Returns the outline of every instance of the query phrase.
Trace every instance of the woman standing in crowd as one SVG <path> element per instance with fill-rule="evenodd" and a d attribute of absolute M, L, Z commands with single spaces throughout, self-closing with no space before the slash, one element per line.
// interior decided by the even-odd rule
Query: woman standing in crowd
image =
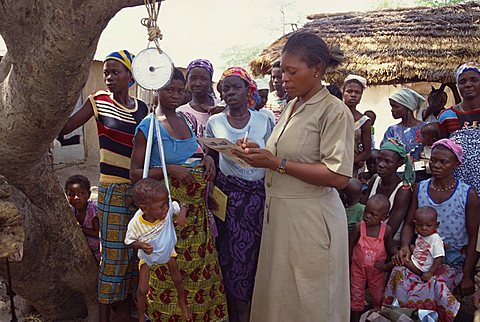
<path fill-rule="evenodd" d="M 367 192 L 367 196 L 371 197 L 377 194 L 382 194 L 389 198 L 390 204 L 390 209 L 388 221 L 388 225 L 391 227 L 395 242 L 400 243 L 401 230 L 402 224 L 407 214 L 408 208 L 404 206 L 409 204 L 411 199 L 411 184 L 415 182 L 415 175 L 411 158 L 407 154 L 405 147 L 401 143 L 394 139 L 390 139 L 382 144 L 377 159 L 377 175 L 371 178 Z M 403 178 L 397 173 L 398 169 L 403 164 L 405 164 L 405 169 L 403 174 Z"/>
<path fill-rule="evenodd" d="M 345 104 L 350 110 L 354 118 L 355 123 L 354 127 L 355 133 L 355 140 L 354 173 L 355 177 L 360 168 L 362 168 L 366 160 L 368 160 L 371 150 L 372 143 L 371 128 L 371 122 L 368 116 L 364 115 L 356 109 L 361 100 L 362 96 L 367 84 L 367 80 L 361 76 L 355 75 L 348 75 L 344 81 L 343 90 L 343 100 Z"/>
<path fill-rule="evenodd" d="M 227 213 L 225 221 L 217 219 L 218 236 L 216 242 L 225 285 L 230 322 L 249 322 L 250 309 L 261 238 L 265 200 L 265 192 L 264 183 L 265 169 L 247 168 L 242 167 L 221 154 L 219 160 L 219 169 L 217 173 L 216 184 L 228 197 Z M 206 137 L 226 138 L 232 142 L 242 140 L 248 136 L 247 140 L 255 142 L 263 149 L 272 130 L 272 125 L 265 114 L 248 110 L 253 104 L 252 96 L 255 90 L 255 84 L 246 71 L 240 67 L 231 67 L 224 72 L 221 79 L 222 95 L 228 108 L 226 112 L 212 116 L 207 123 Z"/>
<path fill-rule="evenodd" d="M 250 141 L 242 145 L 244 152 L 237 154 L 253 166 L 267 169 L 265 180 L 266 186 L 266 202 L 260 254 L 252 304 L 251 321 L 349 321 L 348 251 L 346 214 L 336 188 L 343 188 L 352 176 L 354 144 L 353 118 L 348 109 L 323 86 L 321 80 L 327 68 L 336 66 L 339 62 L 333 59 L 325 42 L 313 33 L 299 32 L 291 35 L 282 51 L 281 62 L 285 89 L 289 96 L 295 97 L 285 108 L 264 149 Z"/>
<path fill-rule="evenodd" d="M 461 103 L 443 111 L 438 118 L 441 137 L 449 137 L 462 147 L 464 154 L 464 160 L 461 165 L 455 172 L 455 177 L 472 186 L 478 191 L 480 191 L 480 160 L 478 156 L 478 151 L 480 151 L 480 65 L 476 63 L 470 62 L 459 67 L 456 72 L 456 79 L 458 88 L 463 100 Z"/>
<path fill-rule="evenodd" d="M 421 136 L 420 131 L 425 123 L 416 119 L 413 112 L 418 110 L 422 105 L 425 100 L 423 97 L 416 92 L 408 88 L 402 88 L 391 96 L 389 99 L 391 107 L 391 112 L 394 119 L 401 119 L 400 123 L 388 127 L 385 133 L 381 144 L 392 138 L 395 138 L 405 146 L 408 154 L 420 144 L 420 138 Z"/>
<path fill-rule="evenodd" d="M 192 313 L 194 321 L 224 321 L 228 319 L 222 277 L 212 236 L 209 228 L 206 205 L 206 186 L 215 176 L 215 167 L 213 159 L 207 155 L 202 161 L 203 154 L 199 145 L 193 129 L 189 125 L 187 118 L 176 110 L 182 100 L 185 88 L 185 79 L 180 70 L 175 69 L 170 83 L 159 91 L 160 108 L 157 112 L 163 142 L 172 198 L 188 206 L 187 221 L 184 226 L 176 226 L 177 240 L 176 249 L 178 267 L 183 274 L 188 307 Z M 175 321 L 182 318 L 183 312 L 176 302 L 176 289 L 167 265 L 154 265 L 150 266 L 149 291 L 147 298 L 147 315 L 153 321 Z M 131 181 L 136 182 L 142 178 L 148 131 L 153 113 L 141 122 L 136 131 L 130 171 Z M 157 145 L 157 137 L 154 130 L 151 160 L 148 176 L 160 180 L 164 179 Z"/>
<path fill-rule="evenodd" d="M 453 321 L 460 305 L 452 295 L 454 288 L 459 285 L 458 293 L 461 297 L 474 293 L 474 285 L 473 278 L 475 265 L 478 259 L 478 254 L 475 250 L 479 223 L 478 210 L 478 196 L 474 188 L 453 177 L 453 170 L 459 166 L 463 159 L 463 151 L 453 140 L 443 139 L 434 143 L 430 160 L 430 168 L 432 172 L 432 178 L 420 182 L 415 189 L 401 238 L 402 244 L 401 249 L 394 258 L 395 264 L 402 265 L 411 260 L 410 244 L 414 238 L 415 224 L 413 218 L 417 208 L 428 206 L 437 210 L 439 223 L 438 232 L 443 241 L 445 250 L 445 264 L 438 269 L 435 278 L 424 284 L 420 277 L 403 266 L 398 266 L 394 268 L 387 286 L 385 297 L 385 302 L 391 304 L 394 298 L 399 300 L 400 306 L 404 307 L 435 310 L 439 313 L 440 321 Z"/>
<path fill-rule="evenodd" d="M 187 87 L 193 97 L 189 103 L 179 107 L 177 111 L 191 114 L 195 117 L 198 123 L 198 127 L 195 132 L 201 137 L 203 137 L 203 133 L 210 114 L 211 109 L 216 106 L 217 100 L 212 95 L 212 79 L 214 71 L 213 66 L 209 60 L 203 59 L 198 59 L 191 62 L 187 67 L 186 73 Z"/>
<path fill-rule="evenodd" d="M 100 229 L 101 259 L 99 272 L 98 291 L 100 307 L 100 321 L 105 322 L 110 321 L 110 313 L 112 304 L 116 304 L 116 316 L 126 321 L 130 320 L 129 304 L 126 300 L 134 293 L 138 282 L 138 261 L 133 249 L 128 248 L 124 243 L 128 223 L 135 213 L 135 209 L 131 205 L 131 192 L 132 184 L 129 177 L 130 159 L 132 151 L 132 140 L 136 127 L 147 114 L 147 107 L 145 103 L 129 95 L 129 89 L 134 83 L 131 71 L 131 64 L 134 56 L 126 50 L 110 53 L 105 59 L 103 67 L 104 78 L 108 91 L 100 91 L 90 96 L 79 110 L 70 117 L 60 134 L 67 134 L 84 124 L 93 116 L 96 120 L 100 146 L 100 178 L 97 204 Z"/>
<path fill-rule="evenodd" d="M 266 108 L 270 110 L 274 113 L 275 117 L 275 123 L 277 123 L 284 108 L 287 102 L 286 95 L 283 86 L 282 74 L 282 70 L 280 66 L 280 61 L 276 61 L 272 66 L 271 75 L 271 82 L 273 87 L 273 91 L 268 95 L 268 99 L 267 101 Z"/>

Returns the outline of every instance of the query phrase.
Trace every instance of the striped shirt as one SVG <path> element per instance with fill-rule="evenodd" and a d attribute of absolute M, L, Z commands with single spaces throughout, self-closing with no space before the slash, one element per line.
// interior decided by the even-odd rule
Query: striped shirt
<path fill-rule="evenodd" d="M 449 134 L 461 129 L 472 128 L 476 129 L 480 127 L 480 109 L 466 112 L 461 110 L 458 106 L 459 105 L 446 109 L 445 109 L 439 114 L 438 119 L 439 128 L 443 131 Z"/>
<path fill-rule="evenodd" d="M 136 127 L 147 114 L 148 110 L 145 103 L 135 98 L 135 107 L 131 109 L 126 108 L 114 100 L 112 93 L 100 91 L 88 97 L 92 105 L 97 125 L 100 149 L 100 182 L 109 183 L 130 183 L 129 175 L 131 155 L 133 147 L 133 139 Z"/>

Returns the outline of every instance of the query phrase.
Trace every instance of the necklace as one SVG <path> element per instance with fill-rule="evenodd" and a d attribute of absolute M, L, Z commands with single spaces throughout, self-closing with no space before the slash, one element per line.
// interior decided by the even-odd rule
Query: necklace
<path fill-rule="evenodd" d="M 439 192 L 444 192 L 452 189 L 456 186 L 456 182 L 457 184 L 455 177 L 453 183 L 453 184 L 445 188 L 441 189 L 434 186 L 434 182 L 431 182 L 433 183 L 429 186 L 433 189 L 432 190 Z"/>
<path fill-rule="evenodd" d="M 228 116 L 233 119 L 238 120 L 242 120 L 248 117 L 249 115 L 250 117 L 250 113 L 245 114 L 241 116 L 233 116 L 229 114 L 231 113 L 227 113 L 227 117 Z"/>
<path fill-rule="evenodd" d="M 209 111 L 209 109 L 206 109 L 207 105 L 207 103 L 203 103 L 201 104 L 194 104 L 196 105 L 191 104 L 192 108 L 195 107 L 199 108 L 200 109 L 206 113 L 210 112 Z"/>

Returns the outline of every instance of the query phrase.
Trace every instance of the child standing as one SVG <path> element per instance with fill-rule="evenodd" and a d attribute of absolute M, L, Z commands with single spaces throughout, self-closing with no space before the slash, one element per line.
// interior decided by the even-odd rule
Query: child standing
<path fill-rule="evenodd" d="M 179 269 L 175 258 L 177 255 L 174 248 L 176 243 L 176 238 L 172 220 L 172 215 L 178 215 L 176 222 L 181 225 L 185 225 L 187 208 L 184 206 L 180 207 L 177 202 L 173 202 L 170 207 L 168 191 L 165 186 L 158 180 L 150 178 L 146 178 L 137 182 L 133 189 L 133 197 L 136 204 L 140 208 L 129 223 L 125 239 L 125 244 L 130 245 L 132 248 L 140 250 L 138 256 L 140 260 L 139 267 L 139 283 L 137 291 L 137 306 L 139 322 L 145 321 L 146 296 L 149 286 L 149 267 L 155 264 L 163 264 L 168 262 L 170 274 L 177 290 L 178 298 L 178 303 L 182 310 L 185 318 L 189 322 L 192 318 L 192 314 L 187 305 L 185 291 L 183 281 L 183 276 Z"/>
<path fill-rule="evenodd" d="M 426 206 L 418 208 L 415 212 L 414 219 L 415 229 L 418 235 L 412 254 L 411 261 L 406 262 L 404 266 L 414 273 L 421 277 L 422 281 L 428 282 L 432 276 L 434 276 L 437 270 L 442 263 L 445 256 L 444 246 L 441 237 L 435 232 L 439 225 L 437 218 L 438 216 L 436 210 L 431 207 Z"/>
<path fill-rule="evenodd" d="M 99 240 L 99 220 L 97 214 L 96 202 L 89 200 L 91 194 L 90 189 L 90 182 L 85 176 L 79 175 L 73 175 L 68 178 L 65 184 L 65 191 L 72 211 L 86 238 L 88 245 L 98 262 L 100 261 Z"/>
<path fill-rule="evenodd" d="M 364 309 L 366 283 L 368 285 L 375 308 L 380 308 L 384 294 L 386 273 L 376 267 L 383 268 L 382 265 L 388 258 L 396 253 L 394 245 L 392 232 L 389 226 L 383 222 L 387 219 L 390 207 L 390 203 L 387 197 L 380 194 L 376 194 L 370 198 L 367 202 L 362 221 L 356 225 L 351 235 L 350 242 L 351 272 L 351 321 L 358 322 Z"/>
<path fill-rule="evenodd" d="M 346 187 L 339 191 L 339 194 L 346 211 L 347 219 L 348 231 L 349 237 L 355 225 L 361 221 L 363 217 L 363 213 L 365 209 L 365 205 L 359 203 L 362 191 L 362 185 L 360 181 L 355 178 L 351 178 Z"/>

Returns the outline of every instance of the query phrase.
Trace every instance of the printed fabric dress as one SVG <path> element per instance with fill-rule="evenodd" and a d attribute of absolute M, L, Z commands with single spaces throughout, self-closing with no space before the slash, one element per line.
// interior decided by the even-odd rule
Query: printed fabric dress
<path fill-rule="evenodd" d="M 421 280 L 419 276 L 413 273 L 404 267 L 394 267 L 385 294 L 385 303 L 391 304 L 394 298 L 398 299 L 401 307 L 435 310 L 439 313 L 440 321 L 453 321 L 459 309 L 460 304 L 451 292 L 460 282 L 462 277 L 462 264 L 452 268 L 453 261 L 450 265 L 442 264 L 435 275 L 426 283 Z M 465 213 L 470 187 L 462 182 L 458 181 L 454 191 L 447 200 L 439 204 L 429 196 L 428 189 L 432 179 L 419 182 L 418 191 L 418 207 L 428 206 L 434 208 L 438 213 L 439 228 L 438 233 L 444 242 L 451 246 L 445 250 L 445 259 L 447 263 L 453 252 L 459 254 L 461 249 L 467 246 L 468 242 Z"/>
<path fill-rule="evenodd" d="M 454 176 L 458 179 L 469 185 L 474 187 L 478 193 L 480 190 L 480 159 L 477 152 L 480 151 L 480 109 L 467 112 L 463 111 L 459 105 L 441 111 L 438 117 L 439 128 L 449 134 L 449 138 L 453 140 L 462 147 L 464 154 L 464 158 L 462 164 L 454 172 Z"/>
<path fill-rule="evenodd" d="M 187 160 L 198 151 L 199 145 L 192 129 L 190 128 L 192 136 L 188 139 L 180 140 L 171 137 L 164 127 L 160 126 L 166 161 L 167 164 L 177 164 L 187 167 L 192 173 L 194 177 L 194 183 L 186 185 L 170 175 L 170 189 L 173 200 L 177 200 L 182 204 L 188 205 L 187 222 L 185 226 L 176 226 L 177 242 L 175 249 L 177 253 L 177 264 L 183 275 L 183 281 L 187 299 L 187 304 L 193 315 L 193 321 L 228 321 L 227 307 L 221 271 L 218 261 L 215 247 L 208 220 L 205 197 L 207 184 L 204 178 L 203 168 L 198 167 L 199 161 L 186 164 Z M 183 313 L 177 302 L 177 292 L 167 265 L 154 264 L 149 269 L 149 289 L 147 295 L 147 315 L 151 321 L 184 321 Z M 161 165 L 158 149 L 152 148 L 150 167 L 155 167 Z M 142 121 L 136 131 L 142 131 L 147 138 L 151 115 Z M 153 148 L 157 146 L 157 138 L 154 130 Z"/>
<path fill-rule="evenodd" d="M 97 206 L 95 201 L 90 200 L 87 204 L 86 214 L 83 223 L 79 226 L 82 228 L 93 229 L 93 222 L 92 224 L 93 219 L 97 217 Z M 99 262 L 101 257 L 100 252 L 100 242 L 99 237 L 94 237 L 85 235 L 86 240 L 89 247 L 98 262 Z M 78 215 L 77 211 L 74 207 L 70 207 L 72 212 L 78 221 Z"/>
<path fill-rule="evenodd" d="M 259 259 L 252 303 L 251 322 L 306 321 L 344 322 L 349 320 L 350 309 L 349 288 L 348 236 L 345 210 L 336 189 L 310 184 L 287 174 L 282 174 L 268 169 L 265 177 L 266 195 L 266 203 Z M 278 157 L 306 163 L 322 163 L 331 171 L 348 177 L 352 176 L 354 152 L 354 122 L 351 113 L 346 106 L 330 94 L 326 88 L 322 89 L 293 113 L 291 113 L 298 99 L 294 99 L 286 106 L 265 147 Z"/>
<path fill-rule="evenodd" d="M 422 123 L 414 127 L 406 127 L 400 124 L 396 124 L 388 127 L 384 135 L 384 137 L 380 145 L 389 139 L 394 138 L 398 139 L 406 148 L 406 151 L 409 153 L 416 150 L 420 144 L 421 134 L 421 128 L 426 124 L 422 122 Z"/>

